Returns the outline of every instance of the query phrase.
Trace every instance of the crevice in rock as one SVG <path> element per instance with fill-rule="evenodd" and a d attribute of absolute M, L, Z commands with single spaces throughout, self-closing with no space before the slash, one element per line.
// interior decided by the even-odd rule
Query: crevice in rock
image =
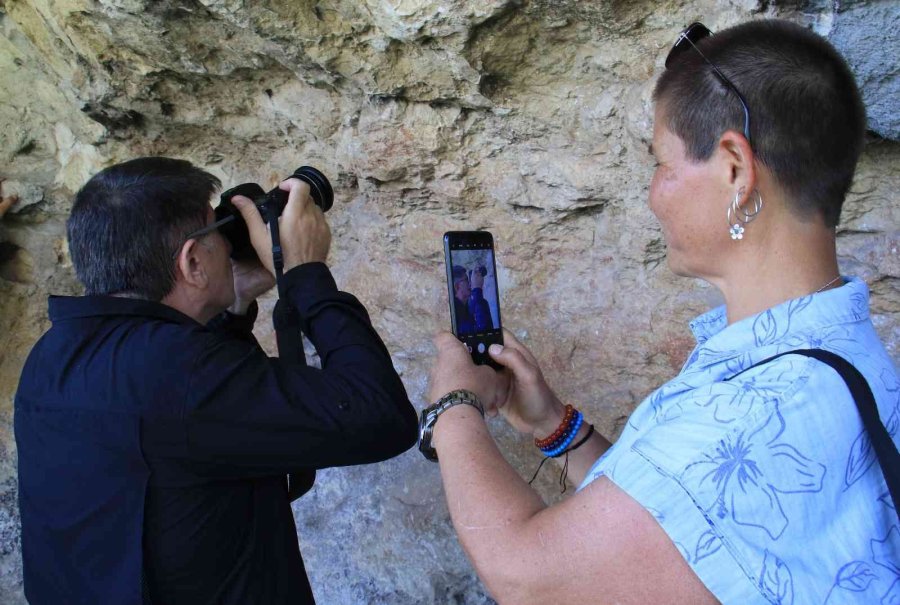
<path fill-rule="evenodd" d="M 132 109 L 121 109 L 110 106 L 102 102 L 97 103 L 87 102 L 80 108 L 86 115 L 112 132 L 126 130 L 132 128 L 140 128 L 144 122 L 144 115 Z"/>
<path fill-rule="evenodd" d="M 32 283 L 34 270 L 33 261 L 30 254 L 24 249 L 10 242 L 0 242 L 0 279 L 12 282 L 24 284 Z"/>
<path fill-rule="evenodd" d="M 13 154 L 17 156 L 22 156 L 31 154 L 37 147 L 37 142 L 33 139 L 29 139 L 22 144 Z"/>

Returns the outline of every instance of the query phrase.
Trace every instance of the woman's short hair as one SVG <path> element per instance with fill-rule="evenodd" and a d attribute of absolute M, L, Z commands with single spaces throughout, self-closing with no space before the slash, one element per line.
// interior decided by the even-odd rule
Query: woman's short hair
<path fill-rule="evenodd" d="M 123 294 L 160 302 L 175 285 L 175 263 L 173 256 L 186 235 L 206 225 L 211 197 L 221 185 L 219 179 L 183 160 L 160 157 L 146 157 L 132 160 L 106 168 L 91 178 L 77 194 L 66 226 L 71 258 L 77 275 L 88 295 L 103 294 Z"/>
<path fill-rule="evenodd" d="M 828 227 L 835 227 L 863 145 L 866 122 L 864 107 L 852 73 L 843 58 L 824 38 L 794 23 L 778 20 L 763 20 L 741 24 L 719 32 L 698 42 L 696 47 L 729 79 L 745 98 L 749 109 L 751 144 L 756 158 L 765 166 L 794 204 L 794 211 L 805 218 L 819 213 Z M 666 127 L 684 141 L 689 157 L 704 162 L 711 156 L 722 134 L 727 130 L 744 131 L 744 115 L 739 99 L 695 49 L 687 49 L 675 59 L 656 84 L 654 99 L 661 108 Z"/>

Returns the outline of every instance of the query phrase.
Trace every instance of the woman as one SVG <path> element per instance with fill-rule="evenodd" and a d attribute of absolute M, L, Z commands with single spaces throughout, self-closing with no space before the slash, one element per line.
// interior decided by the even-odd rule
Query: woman
<path fill-rule="evenodd" d="M 449 334 L 440 334 L 429 395 L 443 405 L 432 414 L 430 441 L 438 456 L 451 516 L 463 546 L 490 592 L 502 603 L 893 603 L 900 595 L 900 525 L 845 380 L 824 362 L 796 354 L 768 358 L 796 349 L 823 349 L 839 354 L 861 372 L 873 392 L 882 421 L 898 435 L 900 380 L 868 317 L 868 291 L 863 281 L 838 274 L 834 232 L 862 145 L 866 119 L 858 91 L 845 62 L 827 42 L 799 26 L 779 21 L 756 21 L 713 34 L 697 23 L 680 35 L 655 90 L 655 124 L 651 151 L 658 162 L 648 199 L 666 237 L 669 266 L 676 274 L 704 279 L 721 290 L 726 303 L 690 324 L 698 343 L 681 373 L 639 405 L 614 447 L 549 391 L 534 356 L 507 331 L 505 348 L 492 347 L 491 356 L 507 370 L 502 374 L 472 364 L 465 348 Z M 478 405 L 503 415 L 517 430 L 533 435 L 545 454 L 568 460 L 568 477 L 581 487 L 575 495 L 549 508 L 503 459 L 487 432 Z"/>

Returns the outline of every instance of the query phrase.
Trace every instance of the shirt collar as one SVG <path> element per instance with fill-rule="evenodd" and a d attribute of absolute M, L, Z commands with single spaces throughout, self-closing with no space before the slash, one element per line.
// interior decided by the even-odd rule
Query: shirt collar
<path fill-rule="evenodd" d="M 844 283 L 841 287 L 787 301 L 758 314 L 728 325 L 725 305 L 721 306 L 699 316 L 689 324 L 700 348 L 706 355 L 725 354 L 731 355 L 751 349 L 776 343 L 786 336 L 816 330 L 827 326 L 850 321 L 866 320 L 869 316 L 868 305 L 869 291 L 865 282 L 855 277 L 844 277 Z"/>
<path fill-rule="evenodd" d="M 71 319 L 104 316 L 139 316 L 162 319 L 178 323 L 200 325 L 194 319 L 163 303 L 140 299 L 98 295 L 75 297 L 50 295 L 48 302 L 49 317 L 52 322 L 62 321 Z"/>

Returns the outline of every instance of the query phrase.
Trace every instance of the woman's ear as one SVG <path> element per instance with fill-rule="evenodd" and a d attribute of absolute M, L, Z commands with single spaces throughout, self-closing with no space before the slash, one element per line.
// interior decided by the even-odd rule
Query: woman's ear
<path fill-rule="evenodd" d="M 742 207 L 757 186 L 757 177 L 754 153 L 749 143 L 742 133 L 732 130 L 728 130 L 720 137 L 716 151 L 727 172 L 728 183 L 736 192 L 742 189 L 745 193 L 739 203 Z"/>
<path fill-rule="evenodd" d="M 209 276 L 206 270 L 205 264 L 201 256 L 201 245 L 197 239 L 189 239 L 183 245 L 176 259 L 176 281 L 180 279 L 189 285 L 199 288 L 205 288 L 209 282 Z"/>

